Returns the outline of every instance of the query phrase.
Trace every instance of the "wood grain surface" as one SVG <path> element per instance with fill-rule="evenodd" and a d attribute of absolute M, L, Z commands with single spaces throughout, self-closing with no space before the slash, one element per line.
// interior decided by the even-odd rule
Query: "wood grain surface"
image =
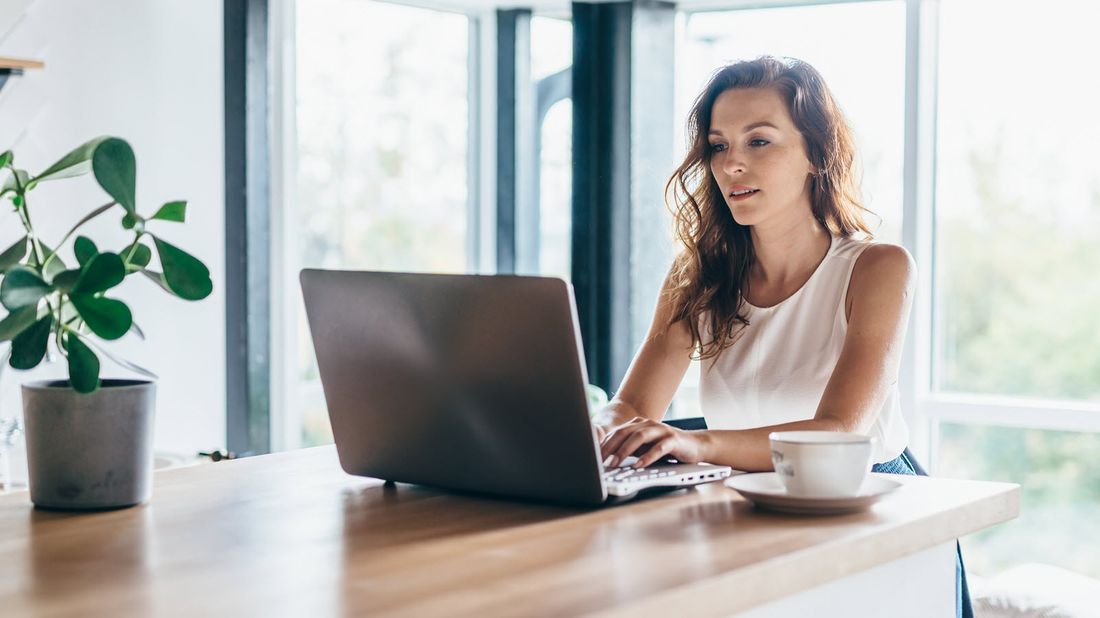
<path fill-rule="evenodd" d="M 585 510 L 450 493 L 411 485 L 384 486 L 379 480 L 348 476 L 340 470 L 332 446 L 157 472 L 152 501 L 131 509 L 79 514 L 34 510 L 25 491 L 0 497 L 0 616 L 110 615 L 119 616 L 538 615 L 688 615 L 730 614 L 866 569 L 1012 518 L 1019 512 L 1017 485 L 900 476 L 905 486 L 864 513 L 826 517 L 800 517 L 756 511 L 734 491 L 718 484 L 609 508 Z"/>

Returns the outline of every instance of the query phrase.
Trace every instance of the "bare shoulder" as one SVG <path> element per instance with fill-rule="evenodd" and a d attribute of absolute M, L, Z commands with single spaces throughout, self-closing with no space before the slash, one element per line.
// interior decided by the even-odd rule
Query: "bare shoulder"
<path fill-rule="evenodd" d="M 857 259 L 853 269 L 847 295 L 846 309 L 850 319 L 853 305 L 860 303 L 867 303 L 872 306 L 876 306 L 890 298 L 902 298 L 911 297 L 916 284 L 917 274 L 916 264 L 909 252 L 902 246 L 886 243 L 876 243 L 864 250 Z"/>
<path fill-rule="evenodd" d="M 916 276 L 916 267 L 915 262 L 909 252 L 903 246 L 887 243 L 876 243 L 865 249 L 857 259 L 852 274 L 852 285 L 879 287 L 883 285 L 893 287 L 900 284 L 904 287 L 909 287 L 914 283 Z"/>

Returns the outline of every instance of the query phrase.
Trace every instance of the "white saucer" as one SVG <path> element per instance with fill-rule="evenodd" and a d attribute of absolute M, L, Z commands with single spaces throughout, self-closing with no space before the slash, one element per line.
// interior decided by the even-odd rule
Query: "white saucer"
<path fill-rule="evenodd" d="M 788 495 L 781 481 L 775 472 L 734 475 L 724 481 L 725 485 L 737 491 L 758 508 L 798 514 L 833 514 L 853 512 L 865 509 L 885 495 L 902 486 L 900 482 L 890 479 L 889 475 L 869 474 L 862 486 L 859 495 L 847 497 L 812 498 Z"/>

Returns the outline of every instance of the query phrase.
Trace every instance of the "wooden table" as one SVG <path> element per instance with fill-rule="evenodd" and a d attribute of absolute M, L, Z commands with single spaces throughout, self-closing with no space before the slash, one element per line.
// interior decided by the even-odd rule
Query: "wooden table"
<path fill-rule="evenodd" d="M 33 510 L 25 491 L 0 497 L 0 615 L 309 616 L 384 614 L 415 616 L 474 615 L 718 615 L 746 611 L 759 616 L 791 599 L 821 590 L 936 547 L 953 548 L 952 539 L 1014 517 L 1018 511 L 1018 487 L 1007 484 L 919 478 L 905 478 L 906 486 L 864 513 L 818 518 L 770 514 L 754 510 L 734 491 L 717 484 L 611 508 L 586 510 L 457 495 L 409 485 L 384 487 L 380 481 L 345 475 L 339 468 L 332 446 L 158 472 L 152 502 L 133 509 L 81 514 Z"/>

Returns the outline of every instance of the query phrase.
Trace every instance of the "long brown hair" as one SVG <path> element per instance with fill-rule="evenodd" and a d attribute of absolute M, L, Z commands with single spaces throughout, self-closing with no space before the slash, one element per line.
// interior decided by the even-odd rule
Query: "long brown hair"
<path fill-rule="evenodd" d="M 685 319 L 701 359 L 714 357 L 735 342 L 737 332 L 749 323 L 743 312 L 743 290 L 755 255 L 749 227 L 736 223 L 710 168 L 711 151 L 708 141 L 713 104 L 720 94 L 732 88 L 774 88 L 786 102 L 789 114 L 806 142 L 807 157 L 816 170 L 811 183 L 811 207 L 814 218 L 833 235 L 849 236 L 857 232 L 872 235 L 861 214 L 866 210 L 860 203 L 853 134 L 848 123 L 820 74 L 810 64 L 795 59 L 764 56 L 719 68 L 692 106 L 687 123 L 689 151 L 666 185 L 666 200 L 673 213 L 676 237 L 682 245 L 671 269 L 668 288 L 672 309 L 669 325 Z M 700 327 L 705 315 L 709 329 L 710 340 L 703 342 Z"/>

